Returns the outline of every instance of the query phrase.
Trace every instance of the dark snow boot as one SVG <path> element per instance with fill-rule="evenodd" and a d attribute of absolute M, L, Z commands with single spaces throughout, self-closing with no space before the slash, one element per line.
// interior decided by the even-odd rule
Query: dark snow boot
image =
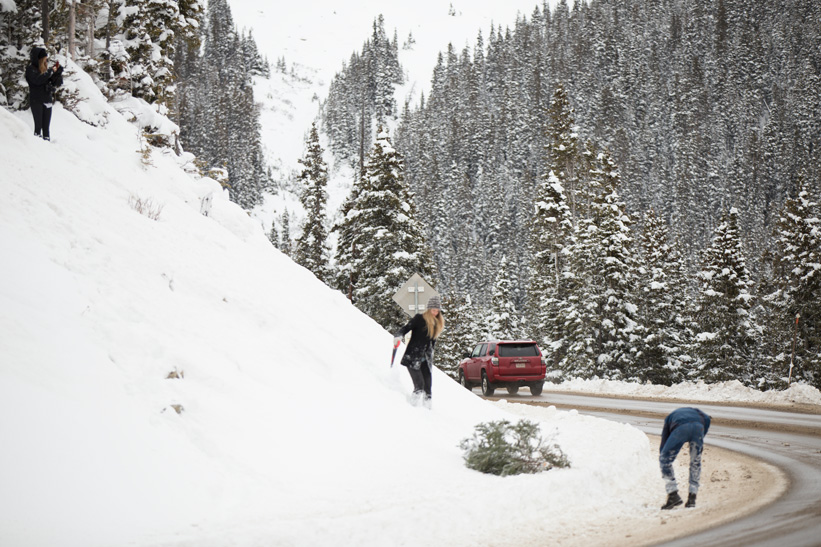
<path fill-rule="evenodd" d="M 696 503 L 696 494 L 694 493 L 689 493 L 688 499 L 686 503 L 685 507 L 690 508 L 691 508 L 695 507 Z"/>
<path fill-rule="evenodd" d="M 682 504 L 683 502 L 677 491 L 668 494 L 667 502 L 660 508 L 664 510 L 668 510 L 678 506 Z"/>

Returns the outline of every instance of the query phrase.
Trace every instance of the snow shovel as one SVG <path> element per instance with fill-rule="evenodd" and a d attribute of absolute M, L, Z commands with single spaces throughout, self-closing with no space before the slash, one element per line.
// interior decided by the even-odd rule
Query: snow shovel
<path fill-rule="evenodd" d="M 390 367 L 392 368 L 397 350 L 400 344 L 400 340 L 397 340 L 394 345 L 392 355 Z"/>

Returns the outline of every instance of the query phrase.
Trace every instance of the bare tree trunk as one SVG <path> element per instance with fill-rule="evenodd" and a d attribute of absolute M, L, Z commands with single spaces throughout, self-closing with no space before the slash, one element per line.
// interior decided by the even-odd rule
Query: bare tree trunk
<path fill-rule="evenodd" d="M 72 60 L 76 60 L 76 45 L 75 32 L 76 6 L 74 2 L 70 0 L 69 5 L 69 13 L 68 36 L 68 46 L 69 54 Z"/>
<path fill-rule="evenodd" d="M 90 58 L 94 59 L 94 39 L 95 23 L 96 17 L 95 10 L 89 6 L 88 9 L 88 15 L 87 40 L 86 55 Z"/>
<path fill-rule="evenodd" d="M 49 38 L 49 0 L 41 0 L 41 9 L 42 31 L 42 37 L 44 44 L 48 44 Z"/>
<path fill-rule="evenodd" d="M 106 18 L 105 39 L 105 45 L 106 51 L 103 58 L 105 59 L 103 76 L 105 81 L 111 80 L 111 64 L 110 53 L 111 37 L 112 15 L 112 0 L 107 1 L 108 11 Z"/>

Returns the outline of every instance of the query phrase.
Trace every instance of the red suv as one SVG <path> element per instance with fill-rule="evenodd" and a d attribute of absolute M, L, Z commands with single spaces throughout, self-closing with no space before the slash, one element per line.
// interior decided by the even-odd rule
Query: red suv
<path fill-rule="evenodd" d="M 541 395 L 546 373 L 546 363 L 536 342 L 532 341 L 516 341 L 496 340 L 482 342 L 476 345 L 472 352 L 465 355 L 465 359 L 459 364 L 459 383 L 469 390 L 477 385 L 481 386 L 483 395 L 492 396 L 496 387 L 505 387 L 510 394 L 516 394 L 520 386 L 528 386 L 533 396 Z"/>

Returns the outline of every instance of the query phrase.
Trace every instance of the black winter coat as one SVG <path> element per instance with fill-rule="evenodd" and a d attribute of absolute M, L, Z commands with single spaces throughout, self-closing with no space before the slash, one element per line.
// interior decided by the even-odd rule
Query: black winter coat
<path fill-rule="evenodd" d="M 30 103 L 37 104 L 53 103 L 54 97 L 54 88 L 59 87 L 63 82 L 62 76 L 63 68 L 61 65 L 55 72 L 50 67 L 43 75 L 39 71 L 39 54 L 42 48 L 36 47 L 32 49 L 30 56 L 30 63 L 26 69 L 26 80 L 30 89 Z"/>
<path fill-rule="evenodd" d="M 433 364 L 433 352 L 436 340 L 430 338 L 425 320 L 421 314 L 416 314 L 409 322 L 395 333 L 395 336 L 402 337 L 409 332 L 411 332 L 411 339 L 405 352 L 401 362 L 402 365 L 419 370 L 423 362 L 427 362 L 430 368 Z"/>

